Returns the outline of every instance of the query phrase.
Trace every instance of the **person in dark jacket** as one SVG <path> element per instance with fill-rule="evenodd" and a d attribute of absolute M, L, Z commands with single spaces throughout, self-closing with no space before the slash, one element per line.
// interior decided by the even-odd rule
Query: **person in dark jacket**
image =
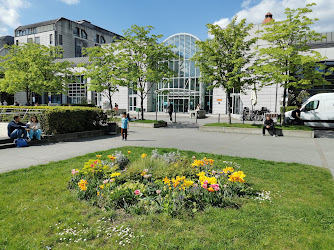
<path fill-rule="evenodd" d="M 270 116 L 269 115 L 266 117 L 266 121 L 265 119 L 262 132 L 262 136 L 266 135 L 265 134 L 265 130 L 267 129 L 269 133 L 270 130 L 272 130 L 273 134 L 273 136 L 276 136 L 275 130 L 274 123 Z"/>
<path fill-rule="evenodd" d="M 292 114 L 291 114 L 294 119 L 294 123 L 297 125 L 303 125 L 303 122 L 300 116 L 301 116 L 301 105 L 297 105 L 297 109 L 293 110 Z"/>
<path fill-rule="evenodd" d="M 25 139 L 29 141 L 28 137 L 27 136 L 27 129 L 26 131 L 27 125 L 24 123 L 20 122 L 21 118 L 19 115 L 15 115 L 13 121 L 9 122 L 7 129 L 8 133 L 8 137 L 12 138 L 10 139 L 15 139 L 23 137 Z"/>
<path fill-rule="evenodd" d="M 167 112 L 168 111 L 170 117 L 170 121 L 172 121 L 173 106 L 172 102 L 171 104 L 170 102 L 167 108 Z"/>

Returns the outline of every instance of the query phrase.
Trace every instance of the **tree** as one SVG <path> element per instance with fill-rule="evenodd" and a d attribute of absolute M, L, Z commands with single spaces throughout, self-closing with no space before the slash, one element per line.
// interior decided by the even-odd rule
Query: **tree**
<path fill-rule="evenodd" d="M 89 56 L 89 61 L 92 63 L 84 65 L 85 69 L 85 77 L 86 79 L 90 78 L 90 83 L 86 85 L 88 85 L 88 89 L 92 91 L 101 92 L 107 97 L 110 105 L 111 109 L 113 108 L 112 101 L 112 97 L 115 92 L 119 91 L 118 87 L 121 83 L 120 78 L 119 61 L 117 56 L 115 56 L 117 52 L 115 43 L 111 43 L 113 44 L 104 45 L 101 47 L 98 46 L 84 49 L 84 53 Z"/>
<path fill-rule="evenodd" d="M 124 37 L 122 38 L 117 46 L 120 52 L 116 55 L 119 59 L 119 63 L 122 74 L 121 80 L 123 84 L 137 91 L 140 98 L 141 112 L 141 119 L 144 119 L 144 101 L 154 84 L 160 82 L 166 82 L 174 73 L 168 66 L 168 61 L 176 57 L 171 50 L 171 46 L 167 46 L 158 42 L 162 35 L 149 34 L 153 28 L 152 26 L 141 27 L 133 24 L 130 29 L 124 31 Z"/>
<path fill-rule="evenodd" d="M 252 71 L 250 67 L 247 67 L 254 55 L 251 51 L 252 45 L 256 42 L 256 38 L 245 40 L 249 35 L 248 31 L 254 26 L 252 24 L 246 25 L 246 20 L 244 19 L 237 23 L 237 17 L 235 17 L 228 26 L 224 29 L 218 25 L 210 24 L 206 24 L 209 33 L 214 38 L 203 41 L 197 41 L 198 50 L 192 59 L 199 68 L 201 72 L 201 80 L 206 83 L 212 83 L 208 88 L 223 88 L 227 94 L 227 99 L 229 122 L 231 124 L 231 94 L 234 88 L 235 89 L 242 91 L 255 83 L 255 77 L 252 76 Z"/>
<path fill-rule="evenodd" d="M 264 46 L 258 49 L 259 58 L 254 67 L 256 74 L 260 76 L 264 85 L 278 84 L 284 88 L 283 99 L 283 122 L 285 112 L 287 91 L 290 87 L 306 89 L 315 85 L 328 83 L 324 78 L 323 73 L 316 69 L 324 69 L 325 66 L 319 62 L 324 59 L 319 52 L 310 49 L 309 45 L 310 41 L 317 41 L 323 38 L 320 33 L 311 30 L 310 26 L 319 19 L 312 19 L 306 16 L 312 12 L 311 6 L 316 4 L 309 4 L 304 8 L 293 9 L 287 8 L 285 11 L 286 19 L 282 21 L 277 21 L 273 20 L 265 25 L 264 29 L 258 32 L 262 35 L 261 39 L 268 42 L 269 46 Z"/>
<path fill-rule="evenodd" d="M 0 91 L 6 92 L 12 94 L 22 91 L 26 92 L 27 102 L 30 106 L 32 93 L 43 94 L 43 92 L 49 92 L 56 93 L 65 92 L 71 73 L 70 67 L 71 63 L 66 61 L 62 62 L 54 62 L 55 59 L 60 58 L 63 51 L 61 47 L 55 47 L 51 46 L 49 47 L 37 44 L 28 43 L 18 46 L 16 45 L 8 46 L 10 52 L 5 56 L 0 59 L 0 66 L 3 70 L 4 74 L 4 78 L 0 79 Z"/>

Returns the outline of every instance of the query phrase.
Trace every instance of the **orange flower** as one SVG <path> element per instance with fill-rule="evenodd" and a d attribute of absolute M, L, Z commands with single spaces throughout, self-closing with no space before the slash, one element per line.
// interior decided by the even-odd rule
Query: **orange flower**
<path fill-rule="evenodd" d="M 103 155 L 96 155 L 97 158 L 99 158 Z"/>
<path fill-rule="evenodd" d="M 207 190 L 210 192 L 214 192 L 214 189 L 211 187 L 210 186 Z"/>

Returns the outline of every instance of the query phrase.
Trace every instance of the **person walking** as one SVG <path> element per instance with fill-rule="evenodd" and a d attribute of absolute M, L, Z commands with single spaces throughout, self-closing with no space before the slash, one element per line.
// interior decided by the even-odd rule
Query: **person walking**
<path fill-rule="evenodd" d="M 173 108 L 173 104 L 171 103 L 170 102 L 167 108 L 167 112 L 168 111 L 170 117 L 170 121 L 172 122 L 172 118 Z"/>
<path fill-rule="evenodd" d="M 121 122 L 122 122 L 121 128 L 122 140 L 127 140 L 127 133 L 129 126 L 129 118 L 128 120 L 127 115 L 125 111 L 122 116 Z"/>

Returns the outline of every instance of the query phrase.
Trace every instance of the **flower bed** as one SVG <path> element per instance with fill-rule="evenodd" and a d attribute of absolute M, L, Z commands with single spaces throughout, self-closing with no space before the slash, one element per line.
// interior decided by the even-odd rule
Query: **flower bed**
<path fill-rule="evenodd" d="M 254 198 L 257 194 L 245 180 L 246 175 L 235 162 L 217 161 L 205 158 L 201 159 L 188 159 L 177 152 L 171 152 L 161 155 L 154 149 L 149 157 L 145 152 L 139 156 L 132 155 L 130 150 L 126 155 L 117 151 L 112 155 L 96 155 L 96 159 L 91 159 L 85 163 L 82 169 L 72 169 L 72 176 L 69 187 L 75 191 L 79 199 L 87 200 L 92 204 L 107 210 L 114 209 L 123 209 L 127 212 L 137 214 L 160 213 L 164 212 L 173 215 L 179 214 L 186 211 L 194 213 L 208 206 L 223 207 L 238 207 L 248 198 Z"/>

